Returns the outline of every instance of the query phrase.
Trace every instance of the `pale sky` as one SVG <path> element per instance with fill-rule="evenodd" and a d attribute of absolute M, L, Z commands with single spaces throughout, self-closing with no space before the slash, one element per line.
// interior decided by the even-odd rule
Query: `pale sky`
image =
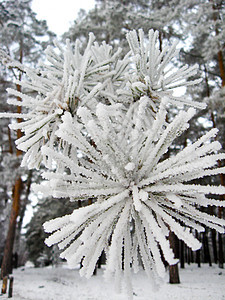
<path fill-rule="evenodd" d="M 37 14 L 37 18 L 41 20 L 42 19 L 46 19 L 49 29 L 55 33 L 59 36 L 69 29 L 70 25 L 72 25 L 77 16 L 80 9 L 84 9 L 87 11 L 95 7 L 95 0 L 83 0 L 79 1 L 75 0 L 33 0 L 32 5 L 32 10 Z"/>

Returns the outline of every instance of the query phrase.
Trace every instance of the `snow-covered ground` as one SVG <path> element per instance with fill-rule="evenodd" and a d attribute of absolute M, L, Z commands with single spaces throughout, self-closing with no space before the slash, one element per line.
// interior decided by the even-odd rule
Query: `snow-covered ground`
<path fill-rule="evenodd" d="M 99 270 L 97 275 L 88 280 L 79 276 L 78 270 L 73 270 L 69 269 L 64 266 L 59 267 L 35 268 L 20 268 L 14 271 L 14 290 L 12 299 L 19 300 L 128 300 L 126 293 L 118 294 L 114 291 L 114 286 L 110 283 L 106 283 L 103 279 L 103 270 Z M 195 265 L 191 265 L 180 271 L 180 276 L 182 283 L 178 285 L 172 285 L 168 283 L 168 277 L 165 278 L 165 282 L 157 292 L 152 292 L 148 279 L 142 271 L 137 274 L 133 275 L 134 296 L 134 300 L 207 300 L 220 300 L 225 299 L 225 269 L 219 269 L 215 264 L 211 267 L 204 265 L 200 268 Z M 0 300 L 7 299 L 7 295 L 1 295 Z"/>

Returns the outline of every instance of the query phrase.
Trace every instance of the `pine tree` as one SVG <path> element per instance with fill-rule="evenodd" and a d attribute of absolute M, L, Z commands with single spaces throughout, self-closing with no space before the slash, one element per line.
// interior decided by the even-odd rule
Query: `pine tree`
<path fill-rule="evenodd" d="M 184 59 L 188 64 L 198 62 L 201 71 L 204 84 L 202 84 L 197 94 L 195 90 L 191 91 L 194 99 L 200 98 L 208 104 L 207 115 L 201 115 L 205 118 L 210 119 L 213 128 L 219 128 L 219 132 L 217 138 L 225 150 L 224 129 L 224 89 L 225 79 L 224 56 L 224 38 L 225 34 L 223 18 L 224 20 L 224 2 L 215 0 L 211 1 L 181 1 L 180 5 L 181 21 L 181 29 L 185 38 L 189 37 L 192 39 L 192 43 L 183 54 Z M 220 267 L 223 267 L 223 246 L 220 234 L 218 237 L 219 241 L 220 255 L 219 263 Z M 216 261 L 217 259 L 215 237 L 215 232 L 212 231 L 214 254 Z M 221 185 L 225 186 L 225 178 L 223 174 L 217 177 Z M 222 207 L 219 207 L 217 213 L 219 217 L 223 217 L 224 212 Z M 223 162 L 219 161 L 218 163 L 220 166 L 224 166 Z M 224 195 L 220 195 L 221 200 L 224 200 Z M 211 214 L 215 208 L 210 208 Z"/>
<path fill-rule="evenodd" d="M 9 0 L 11 1 L 2 1 L 0 5 L 1 22 L 0 26 L 1 36 L 1 43 L 3 47 L 1 50 L 1 56 L 3 63 L 9 67 L 9 72 L 4 72 L 2 84 L 6 83 L 10 80 L 15 82 L 17 93 L 20 94 L 22 90 L 21 89 L 20 82 L 24 73 L 23 62 L 30 65 L 34 66 L 40 56 L 40 49 L 47 43 L 39 40 L 40 37 L 44 37 L 47 32 L 47 26 L 45 21 L 38 21 L 30 8 L 31 0 L 21 1 Z M 5 164 L 8 159 L 8 167 L 4 169 L 4 173 L 10 172 L 9 166 L 14 166 L 14 171 L 9 175 L 11 176 L 10 181 L 14 180 L 12 191 L 12 206 L 10 215 L 8 231 L 5 243 L 5 247 L 1 270 L 1 278 L 7 276 L 12 270 L 11 260 L 13 249 L 17 220 L 20 211 L 22 190 L 24 185 L 21 177 L 22 171 L 19 167 L 20 163 L 20 157 L 22 153 L 18 148 L 13 154 L 12 138 L 11 131 L 8 129 L 8 140 L 9 154 L 4 158 Z M 20 129 L 17 129 L 16 138 L 20 138 L 22 135 Z M 21 114 L 21 107 L 19 104 L 16 109 L 17 113 Z M 21 102 L 20 96 L 17 94 L 17 101 Z M 17 118 L 18 125 L 22 119 Z M 50 39 L 53 35 L 49 32 L 48 32 Z M 15 171 L 16 160 L 18 163 Z M 18 62 L 14 64 L 16 58 Z"/>
<path fill-rule="evenodd" d="M 125 34 L 132 30 L 137 30 L 142 27 L 146 35 L 151 28 L 159 31 L 161 41 L 165 38 L 167 39 L 172 36 L 177 38 L 179 34 L 172 25 L 174 19 L 179 13 L 176 8 L 178 0 L 166 1 L 148 1 L 144 0 L 138 1 L 130 1 L 108 0 L 106 1 L 97 1 L 95 8 L 86 13 L 85 11 L 81 10 L 78 17 L 74 22 L 74 23 L 63 36 L 64 40 L 68 37 L 72 42 L 80 38 L 84 43 L 89 32 L 93 32 L 98 43 L 100 43 L 104 41 L 115 48 L 119 46 L 122 47 L 122 51 L 126 54 L 129 49 L 126 41 Z"/>

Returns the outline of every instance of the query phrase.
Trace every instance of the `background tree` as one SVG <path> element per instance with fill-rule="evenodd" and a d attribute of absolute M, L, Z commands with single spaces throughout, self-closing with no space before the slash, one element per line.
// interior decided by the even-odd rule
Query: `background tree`
<path fill-rule="evenodd" d="M 147 35 L 149 29 L 159 30 L 160 34 L 160 39 L 166 38 L 177 37 L 179 35 L 172 25 L 174 19 L 177 14 L 176 5 L 178 1 L 177 0 L 167 1 L 148 1 L 144 0 L 138 1 L 135 0 L 131 1 L 107 0 L 108 1 L 98 0 L 94 9 L 90 10 L 87 14 L 85 11 L 81 10 L 78 18 L 74 21 L 74 25 L 63 35 L 64 39 L 69 37 L 71 41 L 75 41 L 79 37 L 84 43 L 89 32 L 93 32 L 98 42 L 106 41 L 108 43 L 116 47 L 120 46 L 125 53 L 128 48 L 125 37 L 126 33 L 131 30 L 137 30 L 142 28 Z"/>
<path fill-rule="evenodd" d="M 11 60 L 16 60 L 21 64 L 24 62 L 30 65 L 34 66 L 40 57 L 43 49 L 54 35 L 52 33 L 48 32 L 46 22 L 37 20 L 35 14 L 30 7 L 32 1 L 17 1 L 11 0 L 9 1 L 1 1 L 1 7 L 0 11 L 1 17 L 0 29 L 1 35 L 1 42 L 3 49 L 9 55 Z M 13 139 L 21 137 L 21 131 L 17 130 L 16 136 L 11 135 L 10 129 L 3 139 L 3 141 L 6 140 L 6 136 L 8 136 L 8 146 L 9 152 L 8 157 L 13 163 L 5 165 L 5 174 L 10 173 L 15 175 L 10 179 L 12 192 L 6 190 L 12 199 L 12 206 L 9 221 L 8 232 L 6 237 L 4 255 L 1 270 L 1 277 L 8 275 L 12 270 L 11 260 L 13 249 L 17 220 L 20 211 L 21 201 L 21 196 L 25 183 L 22 178 L 22 170 L 19 168 L 21 151 L 13 149 Z M 21 93 L 21 87 L 18 83 L 22 78 L 24 70 L 20 69 L 19 64 L 16 66 L 10 65 L 10 61 L 7 62 L 7 57 L 3 58 L 10 68 L 9 73 L 5 70 L 1 75 L 3 79 L 2 83 L 6 83 L 10 80 L 15 82 L 17 91 Z M 6 97 L 4 92 L 1 96 L 1 102 L 3 106 Z M 21 113 L 21 106 L 17 106 L 17 112 Z M 1 123 L 4 131 L 6 123 Z M 3 149 L 2 155 L 6 149 Z M 19 118 L 16 122 L 20 122 Z M 13 167 L 13 173 L 11 168 Z"/>
<path fill-rule="evenodd" d="M 225 51 L 224 43 L 225 31 L 224 27 L 225 7 L 224 1 L 215 0 L 211 1 L 180 1 L 179 6 L 180 16 L 180 28 L 184 39 L 190 39 L 189 45 L 183 51 L 183 60 L 189 64 L 193 64 L 197 62 L 200 66 L 201 75 L 203 82 L 197 91 L 190 88 L 189 91 L 193 99 L 201 99 L 208 104 L 208 108 L 201 117 L 201 124 L 205 123 L 207 127 L 215 127 L 219 128 L 219 132 L 218 139 L 225 150 L 225 128 L 224 123 L 225 95 L 224 91 L 225 79 L 224 59 Z M 216 262 L 219 255 L 219 266 L 223 268 L 223 248 L 222 235 L 218 234 L 219 249 L 217 255 L 217 246 L 215 233 L 212 229 L 211 235 L 212 237 L 214 258 Z M 224 186 L 225 182 L 224 174 L 216 179 L 217 181 Z M 217 211 L 218 217 L 223 217 L 224 211 L 220 207 Z M 206 242 L 205 249 L 209 246 L 207 246 L 208 237 L 206 232 L 202 239 Z M 216 208 L 210 208 L 211 214 Z M 196 126 L 195 135 L 197 135 L 198 128 Z M 221 167 L 223 162 L 218 162 Z M 224 200 L 224 195 L 219 198 Z"/>
<path fill-rule="evenodd" d="M 72 213 L 73 209 L 77 208 L 77 203 L 70 203 L 68 198 L 65 202 L 60 199 L 46 198 L 48 199 L 44 199 L 40 200 L 37 205 L 34 209 L 35 211 L 33 216 L 30 222 L 27 226 L 26 236 L 26 240 L 28 255 L 28 259 L 33 262 L 35 266 L 39 266 L 44 265 L 48 263 L 53 263 L 53 252 L 52 254 L 53 249 L 46 247 L 44 241 L 47 236 L 43 228 L 43 223 L 47 220 L 49 220 L 56 217 L 60 217 L 68 213 Z"/>

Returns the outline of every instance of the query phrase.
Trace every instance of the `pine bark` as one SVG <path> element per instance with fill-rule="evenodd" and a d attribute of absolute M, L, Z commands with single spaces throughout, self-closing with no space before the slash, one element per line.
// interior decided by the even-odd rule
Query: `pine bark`
<path fill-rule="evenodd" d="M 2 294 L 6 294 L 7 288 L 7 282 L 8 284 L 7 276 L 3 278 L 2 291 L 1 289 Z"/>
<path fill-rule="evenodd" d="M 25 197 L 23 201 L 20 206 L 19 220 L 17 226 L 16 243 L 16 250 L 19 254 L 20 243 L 20 239 L 22 226 L 24 217 L 26 210 L 27 205 L 29 201 L 29 197 L 31 186 L 32 181 L 32 177 L 33 171 L 31 170 L 29 170 L 28 177 L 26 181 L 26 192 Z"/>
<path fill-rule="evenodd" d="M 10 217 L 8 231 L 4 250 L 4 254 L 2 263 L 1 268 L 1 278 L 3 278 L 8 275 L 12 273 L 12 258 L 13 248 L 15 236 L 16 227 L 18 214 L 19 214 L 20 202 L 20 195 L 22 187 L 22 181 L 20 177 L 16 180 L 13 193 L 13 200 Z"/>
<path fill-rule="evenodd" d="M 174 284 L 179 284 L 180 282 L 179 274 L 178 263 L 177 264 L 169 266 L 169 283 Z M 173 250 L 175 258 L 179 258 L 179 241 L 175 234 L 174 233 L 170 231 L 169 237 L 170 245 L 170 246 Z"/>
<path fill-rule="evenodd" d="M 14 279 L 15 278 L 11 277 L 9 279 L 9 285 L 8 298 L 12 298 L 13 294 L 13 283 Z"/>
<path fill-rule="evenodd" d="M 209 266 L 212 266 L 211 257 L 209 249 L 208 233 L 208 232 L 207 228 L 203 234 L 203 241 L 204 257 L 204 263 L 209 263 Z"/>
<path fill-rule="evenodd" d="M 219 247 L 218 260 L 219 264 L 219 268 L 223 268 L 224 266 L 224 260 L 223 245 L 223 237 L 221 233 L 218 233 L 218 239 Z"/>
<path fill-rule="evenodd" d="M 216 232 L 216 230 L 214 229 L 211 230 L 212 240 L 212 246 L 213 250 L 214 262 L 215 263 L 217 264 L 218 262 L 217 247 Z"/>
<path fill-rule="evenodd" d="M 188 246 L 187 251 L 187 262 L 189 266 L 191 262 L 191 250 Z"/>
<path fill-rule="evenodd" d="M 225 85 L 225 70 L 223 62 L 223 55 L 221 49 L 218 53 L 218 60 L 220 72 L 222 83 L 223 88 Z"/>
<path fill-rule="evenodd" d="M 182 269 L 185 268 L 185 258 L 184 256 L 185 246 L 183 241 L 180 241 L 180 256 L 179 254 L 180 258 L 180 266 Z"/>
<path fill-rule="evenodd" d="M 201 268 L 201 251 L 200 253 L 201 250 L 200 249 L 196 251 L 196 262 L 199 268 L 200 266 Z M 196 238 L 200 240 L 199 235 L 198 237 L 198 233 L 196 230 Z"/>

